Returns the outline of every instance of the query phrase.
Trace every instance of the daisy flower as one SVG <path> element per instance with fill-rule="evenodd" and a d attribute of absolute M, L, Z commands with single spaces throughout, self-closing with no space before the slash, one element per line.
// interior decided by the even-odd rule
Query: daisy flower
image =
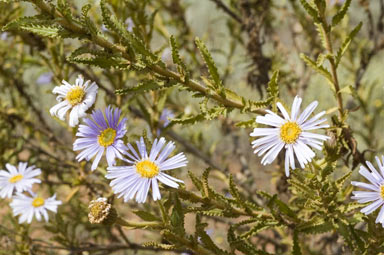
<path fill-rule="evenodd" d="M 75 158 L 79 161 L 85 159 L 88 161 L 96 155 L 91 168 L 92 171 L 96 169 L 105 150 L 108 164 L 110 166 L 114 165 L 116 157 L 122 159 L 128 148 L 125 145 L 122 139 L 126 132 L 126 124 L 127 118 L 123 118 L 120 122 L 121 109 L 114 109 L 109 105 L 105 110 L 105 117 L 101 110 L 92 111 L 91 119 L 84 118 L 85 125 L 80 125 L 76 136 L 79 137 L 74 143 L 73 148 L 75 151 L 82 150 Z"/>
<path fill-rule="evenodd" d="M 27 167 L 28 164 L 26 163 L 19 162 L 18 167 L 16 167 L 10 164 L 5 164 L 8 171 L 0 170 L 0 195 L 2 199 L 6 197 L 10 198 L 15 190 L 18 192 L 22 192 L 31 189 L 33 184 L 42 182 L 39 179 L 33 178 L 41 174 L 41 170 L 35 167 L 36 166 L 31 166 Z"/>
<path fill-rule="evenodd" d="M 31 223 L 34 215 L 38 221 L 41 221 L 43 216 L 46 222 L 50 219 L 49 218 L 47 210 L 51 211 L 56 213 L 58 204 L 59 205 L 63 203 L 56 199 L 56 194 L 49 198 L 45 199 L 31 192 L 31 196 L 23 195 L 25 194 L 20 193 L 13 197 L 13 200 L 10 205 L 12 207 L 14 216 L 22 215 L 19 218 L 19 224 L 26 222 Z"/>
<path fill-rule="evenodd" d="M 95 82 L 90 83 L 91 81 L 89 80 L 84 83 L 84 79 L 83 76 L 79 75 L 75 82 L 75 86 L 70 84 L 64 80 L 62 81 L 63 85 L 55 87 L 52 92 L 58 95 L 56 99 L 59 103 L 50 109 L 50 113 L 52 116 L 56 116 L 63 121 L 67 111 L 71 109 L 69 116 L 69 125 L 72 127 L 76 126 L 79 122 L 79 119 L 85 116 L 88 109 L 93 105 L 95 101 L 98 88 Z"/>
<path fill-rule="evenodd" d="M 380 171 L 379 173 L 370 161 L 366 161 L 369 170 L 364 166 L 360 167 L 359 173 L 367 179 L 371 184 L 360 182 L 352 181 L 351 184 L 357 187 L 368 189 L 370 191 L 353 191 L 353 196 L 350 198 L 357 200 L 358 203 L 362 203 L 373 202 L 364 208 L 360 211 L 366 215 L 371 213 L 381 206 L 380 211 L 376 219 L 376 223 L 381 223 L 384 228 L 384 206 L 382 206 L 384 204 L 384 157 L 383 155 L 380 162 L 379 156 L 375 158 Z"/>
<path fill-rule="evenodd" d="M 141 140 L 136 142 L 139 153 L 128 143 L 129 151 L 127 155 L 130 159 L 125 160 L 132 165 L 126 166 L 107 167 L 108 172 L 106 176 L 107 179 L 113 179 L 110 184 L 115 194 L 119 194 L 118 197 L 124 197 L 124 201 L 126 202 L 136 196 L 136 201 L 139 203 L 145 203 L 149 189 L 152 185 L 152 194 L 153 200 L 157 200 L 161 198 L 158 183 L 159 181 L 166 185 L 177 189 L 179 185 L 177 182 L 183 183 L 183 181 L 177 179 L 165 173 L 165 171 L 182 167 L 187 166 L 187 160 L 184 154 L 180 153 L 172 157 L 168 158 L 168 157 L 175 148 L 173 141 L 166 144 L 165 138 L 155 139 L 150 152 L 148 156 L 144 140 L 141 136 Z"/>
<path fill-rule="evenodd" d="M 261 162 L 264 165 L 272 163 L 283 148 L 285 149 L 285 171 L 287 178 L 289 175 L 289 169 L 295 169 L 295 156 L 302 169 L 311 161 L 315 154 L 310 147 L 320 150 L 322 143 L 330 137 L 309 132 L 316 129 L 326 128 L 330 126 L 323 123 L 327 119 L 318 119 L 325 114 L 324 110 L 308 120 L 309 117 L 318 105 L 317 101 L 312 102 L 303 112 L 299 112 L 302 99 L 296 95 L 292 105 L 291 116 L 280 102 L 276 104 L 283 116 L 283 118 L 271 111 L 267 110 L 268 114 L 256 118 L 257 123 L 273 126 L 270 128 L 255 128 L 249 136 L 256 137 L 262 137 L 252 142 L 254 153 L 260 156 L 265 154 Z"/>

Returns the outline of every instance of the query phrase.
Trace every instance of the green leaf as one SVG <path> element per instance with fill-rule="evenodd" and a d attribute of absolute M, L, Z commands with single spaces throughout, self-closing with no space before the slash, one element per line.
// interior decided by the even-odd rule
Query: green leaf
<path fill-rule="evenodd" d="M 309 225 L 305 225 L 298 227 L 298 231 L 302 233 L 309 234 L 318 234 L 328 232 L 332 230 L 333 228 L 333 226 L 331 222 L 328 221 L 320 224 L 317 224 L 319 223 Z"/>
<path fill-rule="evenodd" d="M 214 83 L 214 85 L 213 83 L 215 89 L 220 90 L 222 89 L 223 85 L 221 80 L 215 63 L 211 55 L 207 49 L 204 43 L 198 38 L 196 38 L 195 41 L 196 44 L 207 66 L 211 77 Z"/>
<path fill-rule="evenodd" d="M 306 10 L 308 14 L 312 17 L 315 22 L 319 22 L 318 11 L 314 8 L 305 0 L 300 0 L 300 2 L 305 10 Z"/>
<path fill-rule="evenodd" d="M 34 16 L 28 17 L 23 17 L 13 21 L 9 23 L 2 28 L 3 31 L 16 30 L 20 30 L 30 32 L 40 36 L 46 37 L 53 38 L 60 36 L 60 33 L 63 29 L 55 24 L 53 20 L 49 19 L 44 15 L 38 15 Z"/>
<path fill-rule="evenodd" d="M 293 242 L 292 255 L 300 255 L 302 254 L 299 242 L 298 233 L 297 231 L 294 231 L 293 236 Z"/>
<path fill-rule="evenodd" d="M 340 177 L 337 181 L 336 179 L 336 185 L 338 188 L 342 188 L 345 182 L 350 176 L 352 173 L 352 171 L 347 172 L 344 176 Z"/>
<path fill-rule="evenodd" d="M 336 14 L 332 19 L 332 26 L 335 26 L 343 19 L 347 12 L 352 0 L 346 0 L 343 6 L 342 7 Z"/>
<path fill-rule="evenodd" d="M 173 63 L 177 65 L 179 73 L 181 74 L 184 81 L 185 82 L 187 82 L 189 78 L 189 72 L 185 64 L 181 59 L 180 55 L 179 54 L 179 47 L 173 35 L 170 38 L 170 42 L 172 50 L 172 55 Z"/>
<path fill-rule="evenodd" d="M 217 106 L 219 107 L 214 107 L 208 110 L 207 111 L 194 116 L 187 117 L 176 119 L 178 118 L 173 119 L 171 123 L 172 124 L 193 124 L 197 122 L 200 122 L 204 120 L 211 120 L 217 118 L 217 117 L 222 115 L 224 116 L 228 113 L 228 109 L 224 107 L 221 107 Z"/>
<path fill-rule="evenodd" d="M 257 119 L 253 118 L 252 119 L 245 121 L 243 121 L 235 123 L 236 128 L 237 127 L 248 128 L 256 128 L 257 126 L 257 124 L 255 120 Z"/>
<path fill-rule="evenodd" d="M 125 69 L 130 67 L 130 63 L 125 59 L 118 54 L 109 53 L 101 50 L 92 50 L 85 46 L 84 46 L 77 49 L 73 52 L 67 58 L 68 61 L 74 63 L 80 63 L 89 65 L 93 65 L 102 68 L 112 68 L 112 67 L 120 69 Z"/>
<path fill-rule="evenodd" d="M 207 233 L 205 230 L 205 227 L 209 224 L 201 222 L 201 217 L 198 215 L 196 215 L 196 233 L 200 238 L 200 240 L 207 249 L 214 251 L 214 254 L 220 254 L 224 255 L 231 254 L 226 251 L 221 249 L 215 244 L 211 238 Z"/>
<path fill-rule="evenodd" d="M 314 70 L 325 77 L 326 79 L 332 83 L 332 76 L 328 70 L 322 66 L 317 66 L 316 62 L 315 62 L 309 58 L 309 57 L 302 53 L 301 55 L 300 53 L 300 58 L 309 66 Z"/>
<path fill-rule="evenodd" d="M 142 219 L 142 220 L 147 221 L 161 221 L 161 219 L 153 215 L 149 212 L 140 210 L 133 210 L 132 212 Z"/>
<path fill-rule="evenodd" d="M 58 0 L 57 3 L 57 8 L 59 12 L 63 14 L 64 17 L 68 20 L 73 20 L 73 19 L 70 6 L 68 0 Z"/>
<path fill-rule="evenodd" d="M 362 26 L 362 22 L 360 22 L 350 33 L 344 41 L 340 48 L 338 50 L 335 59 L 336 68 L 338 66 L 340 62 L 343 55 L 344 55 L 348 48 L 351 42 L 360 30 Z"/>
<path fill-rule="evenodd" d="M 184 223 L 184 213 L 179 199 L 177 193 L 173 193 L 173 202 L 174 204 L 172 212 L 170 218 L 171 223 L 174 232 L 182 236 L 185 234 Z"/>
<path fill-rule="evenodd" d="M 268 84 L 267 91 L 269 99 L 272 103 L 273 101 L 273 111 L 276 111 L 276 104 L 278 99 L 279 91 L 278 82 L 279 72 L 277 69 L 273 74 Z"/>
<path fill-rule="evenodd" d="M 172 82 L 167 83 L 161 82 L 163 81 L 149 80 L 145 80 L 141 82 L 136 86 L 131 88 L 127 88 L 115 90 L 115 92 L 116 94 L 121 95 L 132 93 L 143 93 L 148 91 L 152 91 L 162 89 L 175 85 L 175 83 L 170 83 Z"/>
<path fill-rule="evenodd" d="M 115 32 L 118 36 L 122 38 L 124 45 L 128 47 L 128 52 L 133 59 L 135 53 L 141 54 L 140 60 L 147 65 L 151 65 L 158 62 L 158 57 L 152 53 L 138 37 L 133 33 L 129 32 L 126 28 L 124 23 L 116 18 L 108 8 L 105 0 L 101 0 L 100 3 L 103 18 L 103 22 L 108 29 Z"/>

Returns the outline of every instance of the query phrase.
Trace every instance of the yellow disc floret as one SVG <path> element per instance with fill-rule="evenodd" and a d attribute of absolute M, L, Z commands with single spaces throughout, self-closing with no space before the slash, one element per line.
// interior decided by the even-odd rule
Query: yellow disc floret
<path fill-rule="evenodd" d="M 111 128 L 106 128 L 108 129 L 103 130 L 98 137 L 98 143 L 102 146 L 107 147 L 113 144 L 114 140 L 116 136 L 116 132 L 115 130 Z"/>
<path fill-rule="evenodd" d="M 76 87 L 71 88 L 68 93 L 67 92 L 66 98 L 72 106 L 74 106 L 82 102 L 84 98 L 85 94 L 85 92 L 83 88 L 79 86 L 74 86 Z"/>
<path fill-rule="evenodd" d="M 380 194 L 383 199 L 384 199 L 384 186 L 383 184 L 380 188 Z"/>
<path fill-rule="evenodd" d="M 296 141 L 299 137 L 302 131 L 299 125 L 295 122 L 288 122 L 286 123 L 280 127 L 280 136 L 283 141 L 287 144 L 291 144 L 296 142 Z"/>
<path fill-rule="evenodd" d="M 139 162 L 136 165 L 136 171 L 144 178 L 152 178 L 159 174 L 159 167 L 153 162 L 149 160 L 144 160 Z"/>
<path fill-rule="evenodd" d="M 23 180 L 23 175 L 21 174 L 19 174 L 14 176 L 10 178 L 9 179 L 10 184 L 11 183 L 15 183 L 21 180 L 22 178 Z"/>
<path fill-rule="evenodd" d="M 43 198 L 37 197 L 32 201 L 32 205 L 35 207 L 39 207 L 43 205 L 44 205 L 45 202 Z"/>

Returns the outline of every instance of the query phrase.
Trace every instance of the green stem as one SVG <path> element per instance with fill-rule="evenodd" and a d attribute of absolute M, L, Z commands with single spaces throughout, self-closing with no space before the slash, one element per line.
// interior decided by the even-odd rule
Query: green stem
<path fill-rule="evenodd" d="M 337 69 L 336 64 L 333 57 L 328 59 L 329 60 L 331 68 L 331 73 L 337 101 L 338 105 L 339 116 L 340 120 L 343 118 L 344 112 L 343 101 L 342 96 L 340 92 L 340 87 L 337 74 Z M 328 25 L 326 20 L 324 16 L 321 23 L 321 27 L 325 36 L 325 44 L 327 52 L 332 56 L 333 56 L 333 50 L 331 37 L 329 29 L 327 29 Z"/>
<path fill-rule="evenodd" d="M 146 221 L 138 222 L 128 221 L 120 217 L 118 217 L 116 221 L 116 225 L 117 224 L 124 227 L 137 228 L 147 228 L 145 227 L 154 228 L 161 228 L 163 227 L 163 223 L 156 221 Z"/>
<path fill-rule="evenodd" d="M 169 218 L 167 213 L 166 212 L 164 207 L 161 201 L 162 200 L 157 200 L 157 205 L 158 203 L 161 212 L 163 223 L 166 224 L 169 222 Z"/>

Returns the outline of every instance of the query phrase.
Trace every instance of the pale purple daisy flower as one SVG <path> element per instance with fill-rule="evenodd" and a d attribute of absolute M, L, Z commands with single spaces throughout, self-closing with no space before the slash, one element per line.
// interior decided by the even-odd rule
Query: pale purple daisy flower
<path fill-rule="evenodd" d="M 129 149 L 127 162 L 132 165 L 126 166 L 116 166 L 107 168 L 108 172 L 106 176 L 107 179 L 113 179 L 110 184 L 115 194 L 118 194 L 118 198 L 123 197 L 125 202 L 136 197 L 136 201 L 139 203 L 143 203 L 146 201 L 149 189 L 152 185 L 152 194 L 153 200 L 157 200 L 161 198 L 158 182 L 159 181 L 166 185 L 177 189 L 179 185 L 177 182 L 183 183 L 183 181 L 177 179 L 165 173 L 165 171 L 182 167 L 187 166 L 187 160 L 184 154 L 180 153 L 172 157 L 168 158 L 168 157 L 176 147 L 172 141 L 167 144 L 165 138 L 155 139 L 150 152 L 149 156 L 142 136 L 140 140 L 136 142 L 139 153 L 134 149 L 132 145 L 128 144 Z"/>
<path fill-rule="evenodd" d="M 380 162 L 379 157 L 376 157 L 376 161 L 379 168 L 380 172 L 373 166 L 371 162 L 366 161 L 369 170 L 364 166 L 360 167 L 359 173 L 367 179 L 371 184 L 368 183 L 352 181 L 351 184 L 354 186 L 366 189 L 370 191 L 353 191 L 353 196 L 350 198 L 357 200 L 358 203 L 362 203 L 373 202 L 360 211 L 366 215 L 371 213 L 380 207 L 381 207 L 378 215 L 376 219 L 376 223 L 381 223 L 384 228 L 384 164 L 384 157 L 383 155 Z"/>
<path fill-rule="evenodd" d="M 81 124 L 76 134 L 79 138 L 74 143 L 73 148 L 75 151 L 82 150 L 76 158 L 79 162 L 84 159 L 88 161 L 96 155 L 91 168 L 92 171 L 96 169 L 105 150 L 106 150 L 106 156 L 109 167 L 110 166 L 114 165 L 116 157 L 123 160 L 122 154 L 126 154 L 127 148 L 122 139 L 126 132 L 126 124 L 127 118 L 123 118 L 120 122 L 121 109 L 114 109 L 109 105 L 105 110 L 105 117 L 101 110 L 95 110 L 91 115 L 92 119 L 84 118 L 85 125 Z"/>

